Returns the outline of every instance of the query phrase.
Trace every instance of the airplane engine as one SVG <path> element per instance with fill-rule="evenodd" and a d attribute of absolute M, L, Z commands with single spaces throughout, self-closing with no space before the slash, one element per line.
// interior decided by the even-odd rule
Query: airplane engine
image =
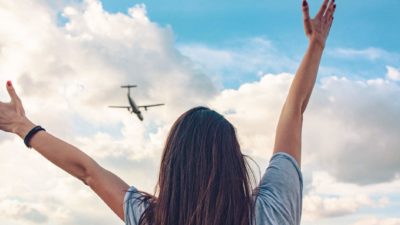
<path fill-rule="evenodd" d="M 141 113 L 139 112 L 137 115 L 140 120 L 143 121 L 143 117 Z"/>

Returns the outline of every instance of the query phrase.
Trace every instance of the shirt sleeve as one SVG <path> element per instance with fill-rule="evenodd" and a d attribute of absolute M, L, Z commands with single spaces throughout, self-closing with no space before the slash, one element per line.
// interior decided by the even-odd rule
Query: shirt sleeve
<path fill-rule="evenodd" d="M 147 204 L 142 202 L 139 198 L 143 195 L 133 186 L 128 189 L 128 190 L 125 195 L 124 199 L 124 203 L 123 207 L 124 207 L 125 224 L 128 225 L 137 225 L 139 224 L 139 220 L 142 214 L 145 210 L 147 206 Z"/>
<path fill-rule="evenodd" d="M 256 224 L 266 224 L 293 225 L 300 225 L 302 206 L 302 195 L 303 183 L 301 171 L 295 159 L 287 153 L 279 152 L 274 154 L 267 169 L 260 182 L 259 190 L 256 202 L 256 210 L 255 212 L 256 220 L 260 220 Z"/>

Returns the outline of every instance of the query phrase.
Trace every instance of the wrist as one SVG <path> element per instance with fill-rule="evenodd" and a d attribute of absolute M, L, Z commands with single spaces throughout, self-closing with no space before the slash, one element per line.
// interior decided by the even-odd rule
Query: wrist
<path fill-rule="evenodd" d="M 325 46 L 320 43 L 321 42 L 314 41 L 310 41 L 308 49 L 308 51 L 310 51 L 314 54 L 316 54 L 320 56 L 322 56 L 323 51 Z"/>
<path fill-rule="evenodd" d="M 17 135 L 23 139 L 25 138 L 25 137 L 31 129 L 35 127 L 36 125 L 30 121 L 30 120 L 25 117 L 21 118 L 17 123 L 16 121 L 16 125 L 13 131 L 13 133 L 17 134 Z"/>
<path fill-rule="evenodd" d="M 322 52 L 325 48 L 325 44 L 320 41 L 313 39 L 311 41 L 310 39 L 309 46 L 310 48 L 321 51 Z"/>

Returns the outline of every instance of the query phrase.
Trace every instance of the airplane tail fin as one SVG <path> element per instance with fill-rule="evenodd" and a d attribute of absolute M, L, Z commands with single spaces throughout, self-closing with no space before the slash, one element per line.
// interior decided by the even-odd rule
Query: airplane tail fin
<path fill-rule="evenodd" d="M 133 88 L 137 87 L 137 85 L 122 85 L 121 88 Z"/>

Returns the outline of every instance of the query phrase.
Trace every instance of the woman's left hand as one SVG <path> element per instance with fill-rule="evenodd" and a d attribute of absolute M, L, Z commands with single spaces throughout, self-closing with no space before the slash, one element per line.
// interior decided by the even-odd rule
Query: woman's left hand
<path fill-rule="evenodd" d="M 6 87 L 7 85 L 7 90 L 11 98 L 11 102 L 5 103 L 0 101 L 0 130 L 2 130 L 8 132 L 17 133 L 18 129 L 23 123 L 27 121 L 22 103 L 20 99 L 16 93 L 14 88 L 12 85 L 11 81 L 8 81 Z"/>
<path fill-rule="evenodd" d="M 325 43 L 328 37 L 331 26 L 333 22 L 334 15 L 336 8 L 335 0 L 324 0 L 324 1 L 318 13 L 315 18 L 311 18 L 309 14 L 309 6 L 307 0 L 303 0 L 303 6 L 304 26 L 305 32 L 311 43 L 316 43 L 323 48 L 325 47 Z"/>

